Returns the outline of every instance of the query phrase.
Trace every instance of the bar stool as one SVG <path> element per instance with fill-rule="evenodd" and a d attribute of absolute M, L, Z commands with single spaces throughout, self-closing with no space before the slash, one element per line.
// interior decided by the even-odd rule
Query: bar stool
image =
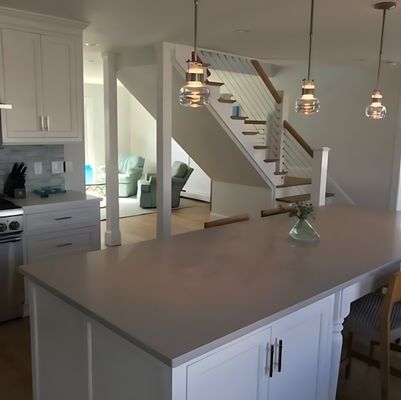
<path fill-rule="evenodd" d="M 249 215 L 247 214 L 242 214 L 240 215 L 234 216 L 215 220 L 206 222 L 204 222 L 204 227 L 205 229 L 214 227 L 219 226 L 235 223 L 249 220 Z"/>
<path fill-rule="evenodd" d="M 378 292 L 370 293 L 352 303 L 350 313 L 344 323 L 344 330 L 347 335 L 346 366 L 346 378 L 349 378 L 351 370 L 351 359 L 355 358 L 367 363 L 380 369 L 381 391 L 381 396 L 382 400 L 389 400 L 389 377 L 390 373 L 401 378 L 401 371 L 395 369 L 390 366 L 390 351 L 394 351 L 401 352 L 401 347 L 399 343 L 401 336 L 401 272 L 397 272 L 391 276 L 385 292 Z M 358 335 L 366 338 L 370 340 L 370 352 L 369 356 L 358 352 L 352 348 L 354 335 Z M 380 345 L 380 352 L 379 361 L 373 358 L 373 345 Z"/>

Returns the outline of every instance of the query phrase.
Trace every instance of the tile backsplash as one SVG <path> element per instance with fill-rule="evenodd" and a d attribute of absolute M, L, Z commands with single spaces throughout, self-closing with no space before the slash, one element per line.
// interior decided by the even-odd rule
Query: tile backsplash
<path fill-rule="evenodd" d="M 31 191 L 37 188 L 44 186 L 57 185 L 64 186 L 65 183 L 63 174 L 52 175 L 51 170 L 51 161 L 60 161 L 64 160 L 64 145 L 8 145 L 0 148 L 0 193 L 3 193 L 3 187 L 6 179 L 12 167 L 15 162 L 23 162 L 28 166 L 26 178 L 26 187 L 27 191 Z M 34 175 L 34 162 L 42 162 L 42 168 L 43 170 L 41 175 Z"/>

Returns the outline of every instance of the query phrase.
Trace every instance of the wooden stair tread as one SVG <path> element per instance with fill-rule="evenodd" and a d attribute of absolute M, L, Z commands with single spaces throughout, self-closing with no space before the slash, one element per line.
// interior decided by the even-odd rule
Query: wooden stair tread
<path fill-rule="evenodd" d="M 230 99 L 222 97 L 220 97 L 219 99 L 218 97 L 218 102 L 223 103 L 232 104 L 236 102 L 236 100 L 234 99 Z"/>
<path fill-rule="evenodd" d="M 253 148 L 256 149 L 266 149 L 269 147 L 265 145 L 254 145 Z"/>
<path fill-rule="evenodd" d="M 246 116 L 236 116 L 232 115 L 231 118 L 231 119 L 236 120 L 245 120 L 249 118 Z"/>
<path fill-rule="evenodd" d="M 242 133 L 245 135 L 255 135 L 259 134 L 259 131 L 243 131 Z"/>
<path fill-rule="evenodd" d="M 275 174 L 273 175 L 284 175 L 288 174 L 288 171 L 278 171 L 273 173 Z"/>
<path fill-rule="evenodd" d="M 218 82 L 206 80 L 205 83 L 206 85 L 211 86 L 222 86 L 225 84 L 222 82 Z"/>
<path fill-rule="evenodd" d="M 272 162 L 277 162 L 280 160 L 277 158 L 274 158 L 270 159 L 266 159 L 263 161 L 267 163 Z"/>
<path fill-rule="evenodd" d="M 260 120 L 253 120 L 247 119 L 245 122 L 245 124 L 262 125 L 266 125 L 266 121 Z"/>
<path fill-rule="evenodd" d="M 309 194 L 302 194 L 304 195 L 299 195 L 280 197 L 282 198 L 276 198 L 276 201 L 287 203 L 295 203 L 301 201 L 310 201 L 311 197 L 311 195 Z M 326 194 L 326 198 L 332 197 L 335 195 L 332 193 L 327 192 Z"/>
<path fill-rule="evenodd" d="M 286 175 L 284 183 L 282 185 L 278 185 L 277 188 L 281 188 L 297 186 L 306 185 L 311 184 L 311 179 L 309 178 L 304 178 L 287 176 Z"/>

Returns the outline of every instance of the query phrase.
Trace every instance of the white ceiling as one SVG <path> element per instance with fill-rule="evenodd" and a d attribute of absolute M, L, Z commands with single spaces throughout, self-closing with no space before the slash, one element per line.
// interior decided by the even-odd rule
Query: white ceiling
<path fill-rule="evenodd" d="M 200 0 L 199 43 L 202 47 L 267 59 L 306 60 L 307 50 L 308 26 L 310 1 L 304 0 Z M 0 0 L 1 6 L 23 9 L 46 14 L 87 21 L 89 25 L 85 33 L 85 41 L 100 43 L 96 51 L 151 44 L 162 41 L 169 41 L 190 44 L 192 40 L 192 28 L 193 0 Z M 316 9 L 314 59 L 327 62 L 353 63 L 358 60 L 362 62 L 371 62 L 377 59 L 381 18 L 381 13 L 373 9 L 371 0 L 316 0 Z M 385 59 L 401 62 L 401 5 L 389 13 L 387 21 L 384 54 Z M 235 33 L 239 29 L 247 29 L 250 33 Z"/>

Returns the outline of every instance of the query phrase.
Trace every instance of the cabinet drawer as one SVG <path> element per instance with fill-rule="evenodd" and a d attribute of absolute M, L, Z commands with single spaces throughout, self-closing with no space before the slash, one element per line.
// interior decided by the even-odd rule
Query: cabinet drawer
<path fill-rule="evenodd" d="M 72 227 L 82 227 L 94 225 L 98 225 L 100 220 L 98 207 L 83 207 L 81 208 L 74 208 L 62 210 L 62 209 L 50 212 L 31 214 L 26 215 L 25 220 L 25 231 L 27 234 L 31 233 L 35 233 L 43 231 L 58 231 L 68 229 Z"/>
<path fill-rule="evenodd" d="M 48 233 L 28 236 L 26 240 L 27 256 L 27 262 L 30 263 L 49 257 L 79 252 L 95 250 L 99 249 L 99 233 L 96 227 L 89 227 L 87 228 L 77 229 L 49 234 Z"/>

